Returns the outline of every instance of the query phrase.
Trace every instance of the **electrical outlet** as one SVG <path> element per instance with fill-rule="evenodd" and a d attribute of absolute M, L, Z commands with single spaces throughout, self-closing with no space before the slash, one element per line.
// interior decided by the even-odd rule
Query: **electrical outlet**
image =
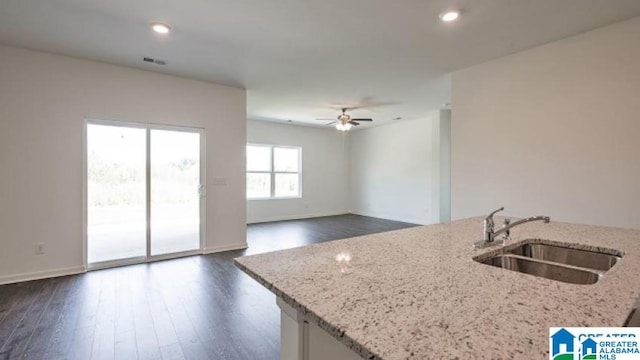
<path fill-rule="evenodd" d="M 43 243 L 38 243 L 36 246 L 36 255 L 40 255 L 45 254 L 45 244 Z"/>

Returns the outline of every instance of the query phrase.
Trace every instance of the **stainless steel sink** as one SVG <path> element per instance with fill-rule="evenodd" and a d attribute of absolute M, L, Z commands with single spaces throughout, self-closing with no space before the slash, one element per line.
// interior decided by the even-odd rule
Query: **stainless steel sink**
<path fill-rule="evenodd" d="M 599 279 L 599 274 L 594 272 L 567 267 L 546 262 L 535 261 L 506 254 L 503 254 L 486 259 L 482 263 L 497 267 L 520 272 L 553 280 L 569 283 L 586 285 L 596 283 Z"/>
<path fill-rule="evenodd" d="M 626 327 L 640 327 L 640 309 L 636 309 L 638 308 L 632 310 L 628 317 L 623 326 Z"/>
<path fill-rule="evenodd" d="M 621 253 L 613 250 L 607 250 L 607 252 L 597 252 L 536 242 L 532 243 L 527 242 L 514 247 L 506 247 L 498 253 L 483 257 L 473 258 L 478 262 L 493 266 L 562 282 L 585 285 L 594 284 L 610 269 L 618 262 L 622 255 Z"/>
<path fill-rule="evenodd" d="M 526 257 L 585 268 L 603 271 L 607 271 L 616 264 L 619 258 L 618 256 L 602 253 L 551 245 L 535 243 L 537 244 L 524 244 L 508 252 L 509 253 Z"/>
<path fill-rule="evenodd" d="M 624 324 L 622 325 L 625 327 L 640 327 L 640 298 L 638 298 L 632 310 L 628 316 Z"/>

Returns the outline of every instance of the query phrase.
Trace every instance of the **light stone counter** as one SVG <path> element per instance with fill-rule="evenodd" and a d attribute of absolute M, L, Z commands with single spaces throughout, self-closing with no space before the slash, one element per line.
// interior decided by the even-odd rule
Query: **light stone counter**
<path fill-rule="evenodd" d="M 330 242 L 236 259 L 236 265 L 266 287 L 293 308 L 364 358 L 377 359 L 480 359 L 548 359 L 548 328 L 554 326 L 622 326 L 640 292 L 640 230 L 621 229 L 553 222 L 549 224 L 534 222 L 513 228 L 509 245 L 530 239 L 539 239 L 621 251 L 624 255 L 620 261 L 594 285 L 574 285 L 481 264 L 472 258 L 494 251 L 496 247 L 476 251 L 471 245 L 482 236 L 482 218 L 471 218 L 450 223 L 419 227 Z M 503 219 L 496 216 L 496 225 Z"/>

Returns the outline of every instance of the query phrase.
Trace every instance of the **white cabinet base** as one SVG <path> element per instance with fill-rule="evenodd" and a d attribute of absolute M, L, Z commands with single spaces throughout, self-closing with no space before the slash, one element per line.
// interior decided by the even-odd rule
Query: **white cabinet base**
<path fill-rule="evenodd" d="M 277 297 L 277 304 L 281 310 L 281 360 L 324 360 L 328 359 L 337 360 L 360 360 L 361 357 L 320 328 L 317 325 L 307 322 L 302 314 L 288 305 L 281 299 Z"/>

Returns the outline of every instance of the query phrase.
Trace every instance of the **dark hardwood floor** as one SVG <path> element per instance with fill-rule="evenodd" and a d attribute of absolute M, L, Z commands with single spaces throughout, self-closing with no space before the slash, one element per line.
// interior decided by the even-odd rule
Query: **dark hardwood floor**
<path fill-rule="evenodd" d="M 249 249 L 163 261 L 90 272 L 85 274 L 0 286 L 0 360 L 17 359 L 168 359 L 279 359 L 279 310 L 275 303 L 275 296 L 237 269 L 231 260 L 235 257 L 415 226 L 410 224 L 352 215 L 328 217 L 250 225 L 247 231 Z"/>

